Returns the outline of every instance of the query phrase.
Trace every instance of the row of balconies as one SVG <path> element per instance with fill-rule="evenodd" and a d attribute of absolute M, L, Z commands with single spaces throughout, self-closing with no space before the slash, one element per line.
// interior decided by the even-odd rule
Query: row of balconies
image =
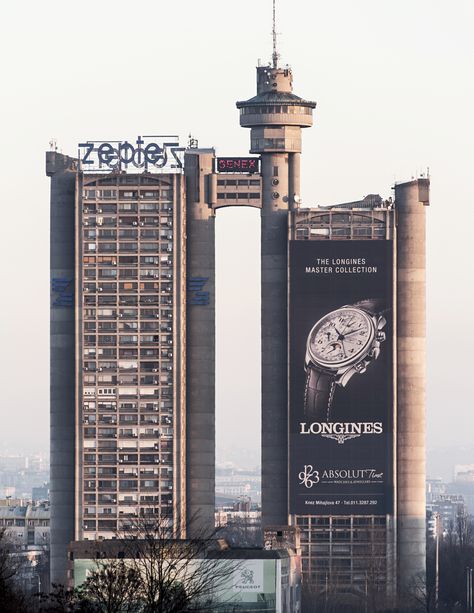
<path fill-rule="evenodd" d="M 101 395 L 97 393 L 95 387 L 84 387 L 83 391 L 84 397 L 84 401 L 87 401 L 91 399 L 95 400 L 96 397 L 107 396 L 110 398 L 115 400 L 117 396 L 121 399 L 133 400 L 144 399 L 157 399 L 164 396 L 160 393 L 160 389 L 155 389 L 145 386 L 139 391 L 135 388 L 132 392 L 132 390 L 118 388 L 116 391 Z M 162 381 L 159 385 L 170 387 L 172 384 L 172 379 L 170 378 L 166 381 Z M 171 396 L 170 392 L 169 396 Z"/>
<path fill-rule="evenodd" d="M 118 301 L 118 306 L 173 306 L 173 298 L 168 295 L 158 296 L 154 290 L 148 290 L 145 292 L 118 292 L 114 291 L 103 295 L 101 291 L 86 293 L 83 296 L 83 301 L 84 307 L 99 306 L 117 307 L 117 299 Z"/>
<path fill-rule="evenodd" d="M 102 294 L 83 294 L 83 304 L 85 308 L 92 307 L 119 307 L 123 306 L 136 307 L 140 306 L 144 307 L 151 306 L 172 306 L 173 302 L 172 298 L 161 297 L 151 294 L 144 294 L 140 295 L 136 294 Z"/>
<path fill-rule="evenodd" d="M 155 241 L 137 243 L 136 241 L 124 242 L 97 242 L 93 241 L 91 242 L 84 242 L 84 251 L 89 254 L 100 253 L 113 254 L 122 253 L 128 253 L 132 254 L 149 252 L 150 253 L 173 253 L 173 246 L 168 241 L 159 243 Z"/>
<path fill-rule="evenodd" d="M 110 281 L 102 281 L 98 283 L 94 281 L 84 283 L 83 291 L 91 293 L 99 292 L 110 293 L 126 293 L 153 292 L 157 294 L 169 296 L 172 292 L 173 289 L 171 284 L 157 281 L 144 281 L 138 282 L 138 279 L 129 277 L 127 280 L 122 280 L 118 282 L 115 279 Z"/>
<path fill-rule="evenodd" d="M 128 320 L 119 320 L 118 329 L 116 321 L 111 318 L 106 322 L 105 319 L 99 320 L 92 319 L 86 320 L 84 327 L 84 333 L 94 333 L 105 334 L 110 333 L 114 334 L 118 333 L 121 334 L 129 332 L 143 333 L 147 332 L 164 333 L 171 333 L 173 329 L 172 323 L 167 316 L 164 322 L 165 316 L 161 319 L 155 320 L 151 318 L 148 320 L 138 320 L 134 321 Z"/>
<path fill-rule="evenodd" d="M 147 414 L 143 415 L 119 415 L 119 420 L 117 421 L 117 414 L 107 415 L 98 414 L 98 416 L 90 414 L 85 414 L 83 417 L 83 423 L 86 425 L 108 425 L 115 426 L 118 424 L 121 426 L 136 426 L 140 425 L 142 426 L 146 425 L 159 426 L 160 422 L 159 416 L 155 415 L 151 416 Z M 165 426 L 169 426 L 171 422 L 170 418 L 161 418 L 161 425 Z"/>
<path fill-rule="evenodd" d="M 128 211 L 138 208 L 141 210 L 147 211 L 152 210 L 157 207 L 164 211 L 171 211 L 173 208 L 173 203 L 167 196 L 160 198 L 144 198 L 140 196 L 123 197 L 121 192 L 119 199 L 115 198 L 99 199 L 104 201 L 93 202 L 92 199 L 86 198 L 87 202 L 83 202 L 83 210 L 87 209 L 94 210 L 101 212 L 112 212 L 117 210 Z"/>
<path fill-rule="evenodd" d="M 83 310 L 83 317 L 84 321 L 99 321 L 97 322 L 108 321 L 113 322 L 117 320 L 128 321 L 135 321 L 138 323 L 150 320 L 158 320 L 159 323 L 164 323 L 164 325 L 172 325 L 169 320 L 173 319 L 173 314 L 172 310 L 164 311 L 160 314 L 159 309 L 141 309 L 141 314 L 138 309 L 128 309 L 128 311 L 134 311 L 134 313 L 124 314 L 118 314 L 116 309 L 103 309 L 87 308 Z M 104 311 L 108 314 L 102 313 Z"/>
<path fill-rule="evenodd" d="M 119 465 L 122 466 L 136 466 L 139 462 L 119 459 L 115 456 L 111 459 L 104 458 L 94 459 L 90 456 L 94 454 L 85 454 L 83 463 L 85 467 L 110 467 Z M 140 466 L 143 466 L 144 464 L 156 467 L 172 469 L 172 461 L 171 457 L 168 459 L 157 459 L 152 462 L 140 462 Z M 146 450 L 149 452 L 154 450 Z"/>
<path fill-rule="evenodd" d="M 158 366 L 155 362 L 150 362 L 148 367 L 142 364 L 139 368 L 138 365 L 126 367 L 117 367 L 116 363 L 103 367 L 102 366 L 98 367 L 95 362 L 85 362 L 83 366 L 83 371 L 89 373 L 107 373 L 120 374 L 125 373 L 149 373 L 166 372 L 170 369 L 166 364 L 160 368 Z M 98 381 L 106 382 L 106 379 L 101 379 L 101 375 L 99 375 Z"/>
<path fill-rule="evenodd" d="M 163 363 L 162 360 L 172 358 L 172 351 L 161 350 L 154 352 L 154 357 L 146 356 L 142 356 L 151 359 L 155 359 L 156 361 L 145 362 L 143 361 L 130 361 L 126 362 L 125 360 L 113 361 L 101 361 L 97 362 L 90 360 L 89 356 L 84 360 L 83 369 L 90 372 L 123 372 L 127 373 L 140 371 L 145 372 L 158 372 L 159 364 L 161 363 L 167 366 L 168 362 Z M 158 362 L 158 358 L 162 361 Z"/>
<path fill-rule="evenodd" d="M 117 348 L 99 348 L 93 347 L 91 348 L 84 349 L 84 361 L 97 359 L 102 360 L 117 360 Z M 164 352 L 168 351 L 168 357 L 172 357 L 172 352 L 168 349 L 162 347 L 158 348 L 142 347 L 140 350 L 140 359 L 153 360 L 158 360 L 161 355 L 163 358 Z M 138 348 L 133 348 L 128 347 L 119 349 L 119 360 L 138 360 Z M 101 368 L 102 362 L 99 362 L 98 368 Z"/>
<path fill-rule="evenodd" d="M 117 199 L 117 192 L 122 200 L 123 194 L 134 194 L 141 199 L 169 200 L 172 195 L 172 191 L 169 186 L 164 186 L 159 191 L 157 184 L 152 184 L 156 189 L 150 189 L 143 188 L 136 190 L 131 190 L 126 188 L 114 189 L 93 189 L 85 187 L 82 192 L 82 197 L 87 200 L 103 200 Z"/>
<path fill-rule="evenodd" d="M 172 345 L 173 341 L 172 335 L 168 331 L 157 334 L 124 334 L 119 331 L 114 333 L 104 334 L 88 334 L 86 330 L 83 337 L 83 341 L 85 346 L 98 344 L 99 346 L 104 345 L 113 344 L 137 346 L 139 341 L 141 345 L 148 346 L 154 346 L 158 344 L 166 345 Z"/>
<path fill-rule="evenodd" d="M 147 269 L 155 267 L 159 267 L 159 271 L 163 273 L 172 273 L 172 270 L 165 264 L 169 258 L 165 255 L 161 255 L 161 256 L 150 254 L 138 256 L 132 255 L 122 255 L 118 256 L 110 255 L 103 255 L 97 256 L 92 254 L 83 256 L 83 265 L 87 270 L 87 267 L 114 267 L 118 264 L 121 268 L 131 266 Z"/>
<path fill-rule="evenodd" d="M 172 277 L 171 273 L 162 274 L 158 269 L 151 271 L 147 269 L 143 270 L 139 270 L 135 268 L 125 268 L 117 269 L 109 268 L 103 269 L 90 268 L 84 269 L 83 280 L 86 281 L 94 281 L 99 280 L 116 282 L 118 280 L 123 281 L 127 280 L 138 281 L 145 281 L 149 280 L 155 282 L 161 281 L 163 287 L 172 289 L 172 285 L 171 281 Z"/>
<path fill-rule="evenodd" d="M 164 229 L 141 229 L 140 231 L 137 229 L 99 229 L 98 230 L 94 229 L 84 229 L 83 234 L 86 239 L 111 240 L 110 239 L 116 240 L 117 238 L 135 240 L 139 239 L 146 240 L 162 240 L 166 241 L 173 240 L 173 234 L 171 231 Z"/>
<path fill-rule="evenodd" d="M 84 215 L 82 219 L 83 227 L 116 227 L 117 223 L 119 227 L 134 225 L 138 227 L 154 227 L 158 226 L 165 227 L 172 227 L 173 221 L 173 216 L 168 214 L 169 211 L 165 211 L 165 215 L 156 207 L 149 210 L 118 210 L 114 208 L 110 210 L 91 209 L 87 214 L 84 210 Z"/>
<path fill-rule="evenodd" d="M 140 495 L 134 494 L 119 494 L 117 498 L 116 493 L 110 494 L 106 493 L 102 494 L 89 493 L 84 496 L 84 501 L 85 505 L 117 505 L 115 504 L 123 505 L 146 504 L 159 502 L 160 498 L 159 494 L 152 495 L 148 493 Z M 169 494 L 161 494 L 167 498 L 168 498 Z"/>
<path fill-rule="evenodd" d="M 102 227 L 114 229 L 122 227 L 139 227 L 152 228 L 163 227 L 172 228 L 172 224 L 165 223 L 160 221 L 160 218 L 157 213 L 155 216 L 140 216 L 140 220 L 136 226 L 133 223 L 129 224 L 125 222 L 117 223 L 117 217 L 90 217 L 83 219 L 83 227 L 90 228 Z"/>

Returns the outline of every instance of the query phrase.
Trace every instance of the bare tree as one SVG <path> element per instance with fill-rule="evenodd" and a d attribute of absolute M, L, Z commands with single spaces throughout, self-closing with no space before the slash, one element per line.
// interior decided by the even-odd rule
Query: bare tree
<path fill-rule="evenodd" d="M 97 569 L 89 575 L 80 589 L 80 595 L 93 602 L 98 610 L 102 613 L 134 613 L 140 611 L 140 601 L 141 581 L 135 569 L 126 565 L 124 560 L 109 560 L 104 563 L 97 561 Z"/>
<path fill-rule="evenodd" d="M 0 610 L 3 613 L 20 613 L 27 610 L 27 599 L 20 589 L 16 581 L 24 563 L 24 559 L 18 554 L 16 545 L 8 536 L 6 528 L 0 528 Z"/>
<path fill-rule="evenodd" d="M 97 608 L 79 589 L 70 589 L 58 584 L 53 584 L 51 592 L 47 594 L 43 593 L 39 595 L 39 611 L 42 613 L 99 613 Z M 31 609 L 28 609 L 28 613 L 31 613 Z"/>
<path fill-rule="evenodd" d="M 135 571 L 141 582 L 140 595 L 145 613 L 177 613 L 197 611 L 211 611 L 216 609 L 216 600 L 220 599 L 221 593 L 233 573 L 239 566 L 239 562 L 226 557 L 222 542 L 216 539 L 216 534 L 211 535 L 203 533 L 194 538 L 183 540 L 181 536 L 179 522 L 173 522 L 168 515 L 141 517 L 131 521 L 125 530 L 117 535 L 124 548 L 124 556 L 131 568 Z"/>

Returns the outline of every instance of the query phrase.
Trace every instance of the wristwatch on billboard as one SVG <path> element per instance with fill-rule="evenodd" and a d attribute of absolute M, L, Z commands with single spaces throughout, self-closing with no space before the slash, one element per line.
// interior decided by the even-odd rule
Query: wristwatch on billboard
<path fill-rule="evenodd" d="M 304 402 L 305 417 L 312 421 L 329 420 L 331 408 L 336 386 L 345 387 L 355 373 L 363 374 L 371 362 L 379 357 L 381 344 L 387 336 L 383 330 L 387 322 L 381 311 L 383 304 L 379 301 L 370 299 L 341 307 L 326 314 L 312 327 L 307 340 L 305 363 L 306 379 Z"/>

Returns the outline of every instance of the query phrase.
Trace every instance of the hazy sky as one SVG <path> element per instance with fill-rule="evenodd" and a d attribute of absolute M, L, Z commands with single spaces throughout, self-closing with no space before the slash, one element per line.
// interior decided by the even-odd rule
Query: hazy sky
<path fill-rule="evenodd" d="M 49 182 L 44 173 L 44 153 L 53 137 L 63 153 L 75 154 L 77 143 L 87 139 L 132 139 L 139 134 L 179 133 L 184 141 L 191 131 L 202 146 L 215 146 L 219 154 L 238 155 L 248 152 L 249 131 L 239 127 L 235 101 L 255 95 L 255 66 L 259 57 L 266 62 L 271 54 L 271 0 L 151 2 L 99 1 L 25 1 L 7 2 L 2 9 L 0 44 L 2 63 L 0 167 L 2 171 L 1 305 L 1 448 L 36 444 L 44 449 L 48 436 Z M 314 128 L 305 131 L 302 167 L 302 194 L 305 206 L 354 200 L 373 192 L 389 197 L 394 180 L 406 180 L 429 167 L 432 179 L 431 206 L 428 212 L 428 445 L 469 443 L 472 439 L 473 324 L 472 320 L 474 219 L 472 191 L 474 82 L 474 0 L 298 0 L 279 0 L 278 28 L 282 61 L 293 66 L 295 93 L 318 102 Z M 240 441 L 254 449 L 259 440 L 259 218 L 256 210 L 230 210 L 218 213 L 218 400 L 220 445 L 230 445 Z"/>

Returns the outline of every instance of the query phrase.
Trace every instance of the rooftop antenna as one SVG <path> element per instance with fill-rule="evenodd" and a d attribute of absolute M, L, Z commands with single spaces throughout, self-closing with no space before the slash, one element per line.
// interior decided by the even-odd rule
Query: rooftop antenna
<path fill-rule="evenodd" d="M 273 52 L 272 57 L 273 67 L 275 70 L 278 66 L 279 55 L 277 49 L 277 43 L 276 20 L 276 0 L 273 0 L 273 27 L 272 31 L 273 43 Z"/>

